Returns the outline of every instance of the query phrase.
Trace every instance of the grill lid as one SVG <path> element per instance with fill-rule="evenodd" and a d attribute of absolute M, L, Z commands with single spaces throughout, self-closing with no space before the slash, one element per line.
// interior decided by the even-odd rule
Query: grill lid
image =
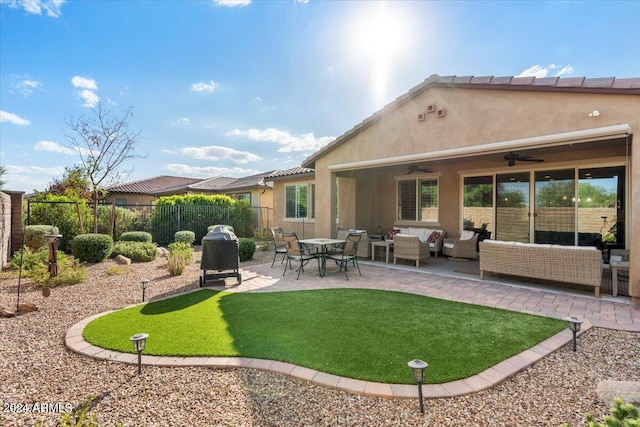
<path fill-rule="evenodd" d="M 221 225 L 219 225 L 212 230 L 207 233 L 202 239 L 203 241 L 208 240 L 238 240 L 236 235 L 225 227 Z"/>

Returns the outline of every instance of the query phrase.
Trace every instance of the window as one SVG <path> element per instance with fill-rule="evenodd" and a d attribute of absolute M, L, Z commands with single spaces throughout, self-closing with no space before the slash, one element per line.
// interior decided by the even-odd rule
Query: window
<path fill-rule="evenodd" d="M 116 198 L 116 206 L 126 206 L 127 204 L 127 200 L 123 198 Z"/>
<path fill-rule="evenodd" d="M 397 220 L 428 222 L 438 222 L 438 178 L 431 178 L 419 179 L 399 180 L 397 185 L 398 213 Z"/>
<path fill-rule="evenodd" d="M 237 200 L 245 200 L 250 203 L 251 203 L 251 194 L 250 192 L 248 193 L 241 193 L 233 194 L 232 197 Z"/>
<path fill-rule="evenodd" d="M 290 219 L 307 218 L 309 213 L 313 215 L 313 209 L 309 210 L 309 202 L 308 198 L 309 188 L 309 184 L 297 184 L 295 185 L 290 185 L 285 187 L 285 199 L 286 197 L 285 205 L 285 218 Z M 312 188 L 311 194 L 313 198 L 315 193 L 313 184 L 311 184 Z"/>

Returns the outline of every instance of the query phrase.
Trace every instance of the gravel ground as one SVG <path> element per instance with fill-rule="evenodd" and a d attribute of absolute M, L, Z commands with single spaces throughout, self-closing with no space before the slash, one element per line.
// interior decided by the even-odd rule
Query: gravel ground
<path fill-rule="evenodd" d="M 115 276 L 106 275 L 108 268 L 114 265 L 111 261 L 89 267 L 89 282 L 77 285 L 52 289 L 50 297 L 46 298 L 26 279 L 22 280 L 22 301 L 34 303 L 40 307 L 39 311 L 0 320 L 0 393 L 3 407 L 0 416 L 0 426 L 30 426 L 40 420 L 45 425 L 55 425 L 61 414 L 46 412 L 43 404 L 78 406 L 89 394 L 96 397 L 90 413 L 95 415 L 101 426 L 113 426 L 121 423 L 126 426 L 528 426 L 558 426 L 564 422 L 584 427 L 584 414 L 591 411 L 599 421 L 608 413 L 608 406 L 599 402 L 595 390 L 601 380 L 625 380 L 640 381 L 640 357 L 639 334 L 593 328 L 578 339 L 579 352 L 574 353 L 566 346 L 501 384 L 482 392 L 462 397 L 426 400 L 424 415 L 420 414 L 416 400 L 395 400 L 354 395 L 268 372 L 246 369 L 219 370 L 204 368 L 179 368 L 145 367 L 143 377 L 135 376 L 135 366 L 95 360 L 67 351 L 64 345 L 64 334 L 74 323 L 94 314 L 140 301 L 139 277 L 148 277 L 154 283 L 147 291 L 150 298 L 184 292 L 198 287 L 199 254 L 195 254 L 197 262 L 189 266 L 182 276 L 169 276 L 163 260 L 129 266 L 126 274 Z M 0 277 L 0 307 L 15 307 L 17 279 L 4 271 Z M 270 262 L 271 254 L 258 252 L 251 263 Z"/>

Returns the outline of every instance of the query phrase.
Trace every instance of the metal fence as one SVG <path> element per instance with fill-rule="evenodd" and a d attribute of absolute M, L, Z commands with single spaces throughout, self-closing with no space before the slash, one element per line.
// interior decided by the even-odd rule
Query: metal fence
<path fill-rule="evenodd" d="M 98 207 L 98 232 L 111 235 L 116 241 L 122 233 L 129 231 L 146 231 L 152 234 L 154 243 L 164 246 L 174 241 L 174 236 L 177 231 L 187 230 L 195 232 L 197 245 L 206 233 L 209 226 L 220 224 L 232 225 L 238 237 L 253 237 L 256 230 L 268 228 L 273 222 L 273 210 L 269 208 L 259 208 L 237 209 L 225 206 L 195 205 L 176 205 L 166 206 L 144 205 L 125 205 L 103 204 Z M 27 224 L 44 224 L 57 226 L 63 236 L 61 247 L 69 249 L 69 242 L 75 235 L 93 232 L 93 212 L 91 206 L 82 203 L 66 202 L 46 202 L 29 200 L 26 207 Z"/>

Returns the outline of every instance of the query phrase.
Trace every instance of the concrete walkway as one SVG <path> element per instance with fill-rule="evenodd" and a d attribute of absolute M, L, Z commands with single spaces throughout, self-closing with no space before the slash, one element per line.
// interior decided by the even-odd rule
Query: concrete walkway
<path fill-rule="evenodd" d="M 269 264 L 250 266 L 242 269 L 242 285 L 235 285 L 235 279 L 227 279 L 227 285 L 212 286 L 212 288 L 232 292 L 271 292 L 310 289 L 343 288 L 379 289 L 411 293 L 448 300 L 476 304 L 560 319 L 573 316 L 583 319 L 582 333 L 592 326 L 640 332 L 640 308 L 631 304 L 630 298 L 606 296 L 596 299 L 592 292 L 567 290 L 527 284 L 496 278 L 485 278 L 482 282 L 477 276 L 447 272 L 440 268 L 397 266 L 376 262 L 364 262 L 360 263 L 362 277 L 350 269 L 348 282 L 343 274 L 329 267 L 325 277 L 320 278 L 316 269 L 307 269 L 296 281 L 296 273 L 289 271 L 282 277 L 283 266 L 276 264 L 272 269 Z M 385 384 L 344 378 L 291 364 L 270 360 L 230 357 L 160 357 L 143 355 L 142 364 L 158 366 L 201 366 L 213 368 L 251 368 L 271 371 L 357 394 L 391 398 L 415 398 L 418 394 L 416 385 Z M 494 386 L 572 341 L 572 333 L 567 329 L 535 346 L 472 377 L 447 383 L 423 386 L 424 398 L 450 397 L 472 393 Z M 94 319 L 110 312 L 106 312 L 85 319 L 71 327 L 66 334 L 65 343 L 70 350 L 93 358 L 137 364 L 137 355 L 106 350 L 87 343 L 82 336 L 84 327 Z"/>

